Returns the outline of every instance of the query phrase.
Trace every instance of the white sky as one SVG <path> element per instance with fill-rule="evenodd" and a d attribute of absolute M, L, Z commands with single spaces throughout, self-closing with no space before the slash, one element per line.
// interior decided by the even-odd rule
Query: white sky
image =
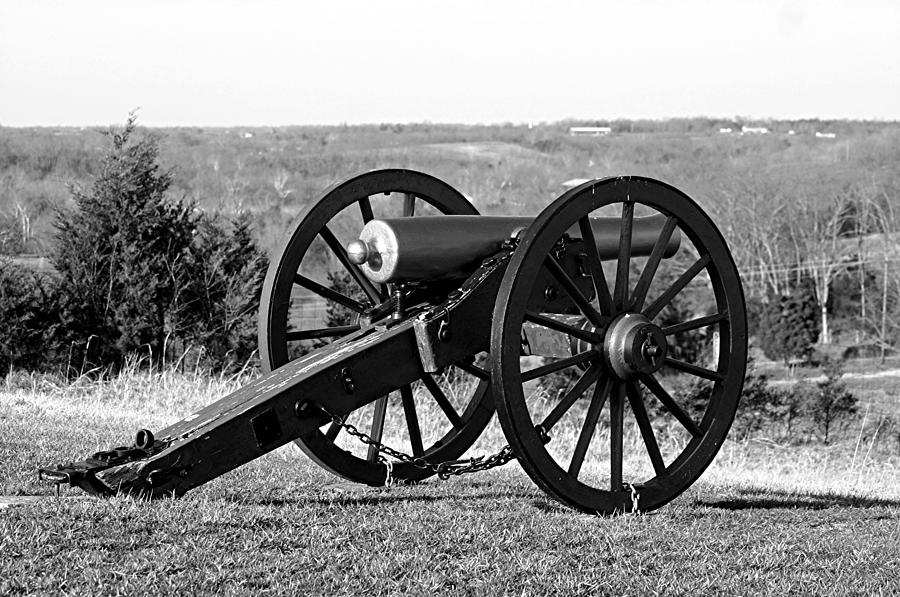
<path fill-rule="evenodd" d="M 137 106 L 143 125 L 258 125 L 387 122 L 523 122 L 583 118 L 657 118 L 681 116 L 809 117 L 900 120 L 900 2 L 889 0 L 748 1 L 648 0 L 527 2 L 510 0 L 402 1 L 159 0 L 151 2 L 81 0 L 68 2 L 0 0 L 0 126 L 118 124 Z"/>

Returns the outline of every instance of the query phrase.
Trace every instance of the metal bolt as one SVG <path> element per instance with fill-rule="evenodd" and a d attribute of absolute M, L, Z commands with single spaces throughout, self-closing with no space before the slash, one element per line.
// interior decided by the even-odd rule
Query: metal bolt
<path fill-rule="evenodd" d="M 346 367 L 341 369 L 341 376 L 344 389 L 346 393 L 351 394 L 355 392 L 355 383 L 352 377 L 351 372 L 349 368 Z"/>

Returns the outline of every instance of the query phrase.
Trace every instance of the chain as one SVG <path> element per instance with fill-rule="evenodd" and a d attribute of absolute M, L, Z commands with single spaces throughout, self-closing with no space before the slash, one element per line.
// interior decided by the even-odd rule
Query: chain
<path fill-rule="evenodd" d="M 630 491 L 630 496 L 632 503 L 632 514 L 640 514 L 639 505 L 639 493 L 637 489 L 634 485 L 625 482 L 624 487 Z"/>
<path fill-rule="evenodd" d="M 319 405 L 321 410 L 331 418 L 331 422 L 345 430 L 348 434 L 360 440 L 363 444 L 374 447 L 382 454 L 424 470 L 430 471 L 436 474 L 440 479 L 445 480 L 453 476 L 482 471 L 501 466 L 516 458 L 510 446 L 506 445 L 497 453 L 487 456 L 480 456 L 468 459 L 447 461 L 436 464 L 430 462 L 421 457 L 417 457 L 404 453 L 378 441 Z M 381 460 L 387 468 L 385 482 L 389 487 L 393 482 L 393 462 L 382 457 Z"/>

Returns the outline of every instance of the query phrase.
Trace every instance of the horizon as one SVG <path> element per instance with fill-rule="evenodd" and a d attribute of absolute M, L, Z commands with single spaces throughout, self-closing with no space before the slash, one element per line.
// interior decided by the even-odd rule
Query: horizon
<path fill-rule="evenodd" d="M 419 126 L 488 128 L 509 126 L 531 128 L 561 126 L 596 126 L 588 123 L 635 123 L 639 122 L 658 123 L 699 120 L 722 121 L 739 124 L 773 124 L 817 122 L 857 124 L 874 124 L 885 125 L 900 124 L 900 119 L 856 118 L 824 118 L 810 117 L 788 118 L 774 118 L 737 116 L 733 117 L 681 116 L 654 118 L 623 118 L 607 119 L 603 118 L 567 119 L 537 122 L 478 122 L 474 123 L 421 121 L 413 122 L 369 122 L 347 123 L 306 124 L 300 123 L 288 124 L 245 124 L 239 123 L 224 125 L 183 124 L 175 125 L 146 125 L 141 122 L 140 113 L 137 112 L 136 127 L 148 129 L 229 129 L 238 128 L 253 129 L 276 128 L 326 128 L 400 126 L 414 127 Z M 121 120 L 103 124 L 29 125 L 8 125 L 0 121 L 0 128 L 19 129 L 105 129 L 122 125 L 127 118 L 127 114 Z"/>

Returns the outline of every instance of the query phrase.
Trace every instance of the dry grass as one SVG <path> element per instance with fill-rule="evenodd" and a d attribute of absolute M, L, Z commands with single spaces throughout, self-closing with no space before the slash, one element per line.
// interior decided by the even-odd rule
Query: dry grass
<path fill-rule="evenodd" d="M 649 515 L 601 518 L 582 515 L 559 506 L 536 489 L 516 465 L 464 478 L 388 489 L 371 489 L 340 483 L 307 461 L 294 446 L 285 447 L 179 499 L 148 503 L 127 499 L 52 499 L 0 511 L 0 594 L 289 594 L 565 594 L 886 595 L 900 593 L 900 460 L 849 435 L 846 441 L 826 447 L 816 444 L 785 446 L 759 439 L 727 443 L 701 481 L 669 506 Z M 43 376 L 13 375 L 0 388 L 0 493 L 51 494 L 53 489 L 36 483 L 35 467 L 73 458 L 129 440 L 137 427 L 159 428 L 238 386 L 240 380 L 132 372 L 109 380 L 64 385 Z M 495 425 L 473 451 L 488 451 L 504 441 Z"/>

